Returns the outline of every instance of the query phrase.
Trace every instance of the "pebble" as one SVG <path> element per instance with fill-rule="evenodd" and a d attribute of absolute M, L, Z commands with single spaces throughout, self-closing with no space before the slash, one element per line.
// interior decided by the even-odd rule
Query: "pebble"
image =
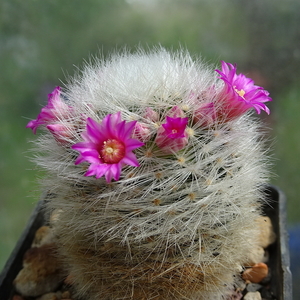
<path fill-rule="evenodd" d="M 64 278 L 60 263 L 57 258 L 55 253 L 56 247 L 52 244 L 46 244 L 40 247 L 35 247 L 31 248 L 25 253 L 23 261 L 23 269 L 21 269 L 14 281 L 14 284 L 17 291 L 19 293 L 23 296 L 30 297 L 36 297 L 48 293 L 55 291 L 58 287 Z"/>
<path fill-rule="evenodd" d="M 52 293 L 54 292 L 45 294 L 35 300 L 60 300 L 61 298 L 59 294 L 60 293 Z"/>
<path fill-rule="evenodd" d="M 12 300 L 25 300 L 22 296 L 18 295 L 14 295 L 12 298 Z"/>
<path fill-rule="evenodd" d="M 262 287 L 262 285 L 257 283 L 249 283 L 248 285 L 247 283 L 246 290 L 249 292 L 254 292 L 259 291 Z"/>
<path fill-rule="evenodd" d="M 273 296 L 271 292 L 268 288 L 264 287 L 260 290 L 260 293 L 263 299 L 269 300 L 278 299 L 274 297 Z"/>
<path fill-rule="evenodd" d="M 249 292 L 245 295 L 243 299 L 246 300 L 262 300 L 261 294 L 257 291 L 255 292 Z"/>
<path fill-rule="evenodd" d="M 275 242 L 276 238 L 276 235 L 273 229 L 273 226 L 270 218 L 266 216 L 262 216 L 257 219 L 256 220 L 257 224 L 259 228 L 258 245 L 262 247 L 262 248 L 266 248 L 270 245 Z"/>
<path fill-rule="evenodd" d="M 50 225 L 54 226 L 57 221 L 58 221 L 60 216 L 63 211 L 62 209 L 55 209 L 52 213 L 50 217 Z"/>
<path fill-rule="evenodd" d="M 54 239 L 52 231 L 50 227 L 48 226 L 42 226 L 36 231 L 35 236 L 31 247 L 39 247 L 45 244 L 50 244 L 54 242 Z"/>
<path fill-rule="evenodd" d="M 64 299 L 70 299 L 71 297 L 71 293 L 69 291 L 66 291 L 62 292 L 61 298 Z"/>
<path fill-rule="evenodd" d="M 253 283 L 258 283 L 268 276 L 268 266 L 264 263 L 258 263 L 247 269 L 243 272 L 242 277 L 245 281 L 249 281 Z"/>

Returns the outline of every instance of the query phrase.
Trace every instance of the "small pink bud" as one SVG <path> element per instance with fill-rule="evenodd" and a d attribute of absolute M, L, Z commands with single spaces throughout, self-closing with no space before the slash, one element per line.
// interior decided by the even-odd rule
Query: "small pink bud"
<path fill-rule="evenodd" d="M 42 108 L 40 113 L 38 115 L 36 120 L 32 120 L 27 124 L 26 128 L 31 128 L 34 134 L 35 134 L 38 127 L 44 125 L 44 126 L 50 123 L 59 119 L 59 117 L 67 117 L 71 114 L 72 110 L 72 107 L 69 107 L 63 100 L 60 95 L 61 94 L 60 89 L 61 91 L 60 87 L 56 87 L 52 93 L 48 94 L 48 102 L 46 106 Z"/>
<path fill-rule="evenodd" d="M 164 152 L 169 153 L 176 152 L 182 149 L 187 145 L 188 141 L 188 136 L 185 130 L 188 122 L 188 118 L 173 118 L 166 116 L 166 123 L 159 128 L 157 132 L 157 136 L 155 142 Z"/>
<path fill-rule="evenodd" d="M 159 120 L 159 116 L 157 112 L 156 112 L 152 109 L 149 107 L 147 107 L 145 111 L 145 113 L 143 117 L 153 122 L 157 122 Z"/>
<path fill-rule="evenodd" d="M 177 117 L 179 118 L 174 118 L 167 116 L 166 119 L 166 123 L 164 124 L 162 124 L 162 126 L 165 130 L 165 132 L 168 138 L 174 139 L 184 137 L 185 130 L 188 122 L 188 118 L 183 118 Z"/>
<path fill-rule="evenodd" d="M 169 117 L 176 118 L 184 118 L 185 116 L 185 115 L 183 111 L 180 107 L 176 106 L 175 106 L 171 108 L 167 114 Z"/>
<path fill-rule="evenodd" d="M 216 119 L 216 111 L 214 103 L 211 102 L 209 103 L 202 104 L 195 109 L 193 117 L 193 122 L 196 123 L 201 124 L 199 125 L 206 126 L 212 124 Z"/>
<path fill-rule="evenodd" d="M 50 124 L 46 126 L 48 130 L 52 133 L 57 142 L 62 143 L 60 144 L 65 144 L 69 143 L 67 141 L 71 136 L 71 134 L 69 128 L 65 125 L 57 123 L 55 124 Z"/>
<path fill-rule="evenodd" d="M 149 126 L 147 124 L 139 122 L 137 122 L 135 126 L 135 128 L 133 134 L 133 138 L 135 138 L 139 140 L 144 143 L 148 141 L 149 141 L 151 133 Z"/>

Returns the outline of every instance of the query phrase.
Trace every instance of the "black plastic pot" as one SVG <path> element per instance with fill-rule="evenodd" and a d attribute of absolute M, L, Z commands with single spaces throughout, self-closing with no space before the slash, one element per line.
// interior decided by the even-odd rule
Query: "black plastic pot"
<path fill-rule="evenodd" d="M 275 186 L 268 186 L 265 192 L 268 199 L 268 204 L 265 205 L 264 210 L 265 214 L 271 218 L 277 238 L 275 243 L 270 246 L 268 250 L 269 250 L 270 259 L 268 264 L 271 271 L 271 285 L 270 289 L 273 295 L 275 295 L 277 300 L 292 300 L 292 276 L 290 270 L 290 261 L 288 243 L 288 238 L 286 226 L 286 198 L 283 192 Z M 14 293 L 13 281 L 22 267 L 23 256 L 28 248 L 30 247 L 37 229 L 45 223 L 44 216 L 42 209 L 44 202 L 40 201 L 33 212 L 27 226 L 24 231 L 0 275 L 0 300 L 10 300 Z"/>
<path fill-rule="evenodd" d="M 22 265 L 23 257 L 26 251 L 30 248 L 34 238 L 36 230 L 45 223 L 44 215 L 43 212 L 44 200 L 40 200 L 40 201 L 36 206 L 32 214 L 31 215 L 28 223 L 10 256 L 3 269 L 0 275 L 0 300 L 7 300 L 11 299 L 14 294 L 14 289 L 13 282 L 18 273 L 22 269 Z"/>
<path fill-rule="evenodd" d="M 293 300 L 292 291 L 292 275 L 290 269 L 290 260 L 287 229 L 286 210 L 286 198 L 284 193 L 280 189 L 275 186 L 269 186 L 266 190 L 267 197 L 269 201 L 264 207 L 265 214 L 270 217 L 277 237 L 276 242 L 274 243 L 268 248 L 270 257 L 269 263 L 269 267 L 272 273 L 271 288 L 272 293 L 276 296 L 278 300 Z"/>

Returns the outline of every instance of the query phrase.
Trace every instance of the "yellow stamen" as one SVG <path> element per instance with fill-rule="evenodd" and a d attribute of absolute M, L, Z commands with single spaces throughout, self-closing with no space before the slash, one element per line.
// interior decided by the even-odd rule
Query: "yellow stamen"
<path fill-rule="evenodd" d="M 103 145 L 101 150 L 100 151 L 99 155 L 102 160 L 106 163 L 112 164 L 113 163 L 118 163 L 125 155 L 125 147 L 123 143 L 114 139 L 110 140 L 111 139 L 108 140 L 103 142 Z"/>
<path fill-rule="evenodd" d="M 243 89 L 239 90 L 235 87 L 237 86 L 234 86 L 234 89 L 239 96 L 243 98 L 244 98 L 245 93 L 246 93 Z"/>
<path fill-rule="evenodd" d="M 114 149 L 110 147 L 107 147 L 105 150 L 106 153 L 109 154 L 113 153 L 114 151 Z"/>

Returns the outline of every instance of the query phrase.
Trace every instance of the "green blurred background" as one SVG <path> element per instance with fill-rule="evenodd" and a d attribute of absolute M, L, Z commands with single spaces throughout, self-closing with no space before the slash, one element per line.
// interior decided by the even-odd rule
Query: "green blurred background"
<path fill-rule="evenodd" d="M 298 195 L 300 191 L 300 157 L 300 129 L 299 125 L 300 115 L 300 71 L 300 1 L 294 0 L 105 0 L 0 0 L 0 181 L 0 270 L 1 270 L 20 235 L 40 195 L 36 180 L 38 173 L 34 165 L 29 160 L 31 144 L 27 142 L 34 138 L 31 131 L 25 128 L 28 121 L 35 118 L 43 105 L 47 103 L 47 94 L 51 92 L 55 86 L 60 85 L 82 65 L 84 60 L 101 53 L 105 55 L 114 50 L 125 46 L 134 50 L 136 46 L 149 47 L 159 44 L 169 49 L 177 49 L 181 46 L 185 47 L 194 55 L 202 55 L 206 61 L 215 64 L 222 60 L 238 64 L 238 70 L 253 78 L 257 84 L 270 91 L 273 101 L 270 105 L 271 116 L 263 115 L 272 144 L 272 153 L 274 161 L 272 182 L 284 190 L 288 199 L 288 222 L 290 227 L 300 222 L 300 209 L 298 204 Z"/>

